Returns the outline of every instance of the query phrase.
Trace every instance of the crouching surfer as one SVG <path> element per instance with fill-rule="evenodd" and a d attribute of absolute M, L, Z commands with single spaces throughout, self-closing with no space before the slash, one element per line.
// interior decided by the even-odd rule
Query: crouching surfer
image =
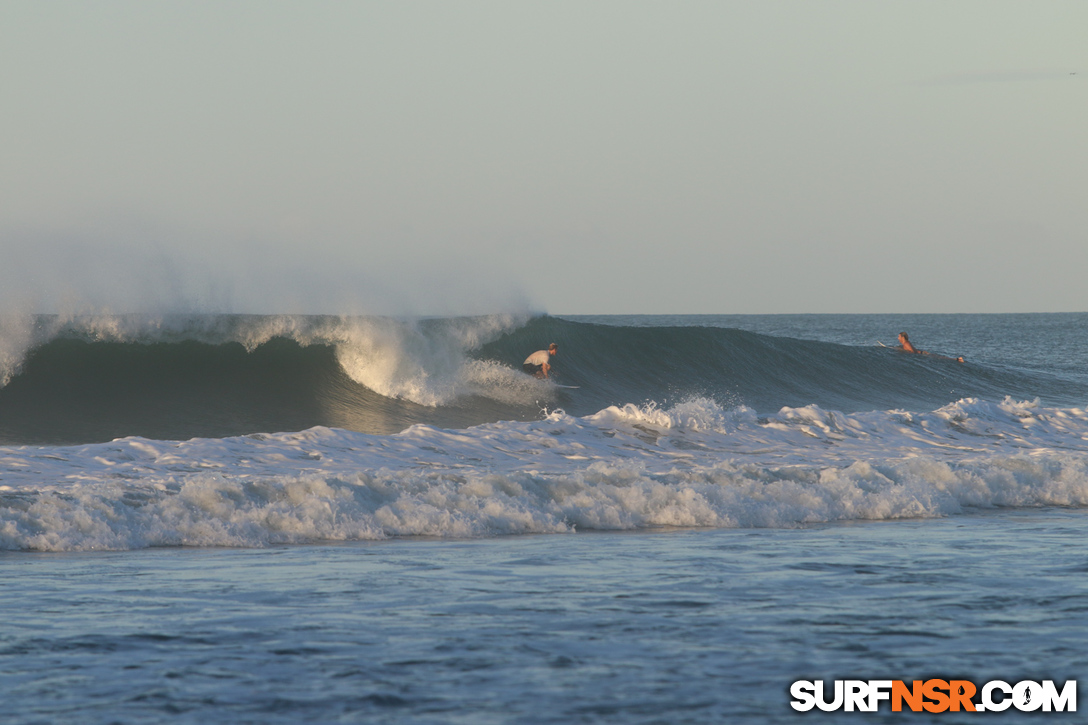
<path fill-rule="evenodd" d="M 537 378 L 543 379 L 547 379 L 551 368 L 550 361 L 550 357 L 557 354 L 558 347 L 556 343 L 551 343 L 546 350 L 540 350 L 533 353 L 523 362 L 523 371 Z"/>
<path fill-rule="evenodd" d="M 926 355 L 941 359 L 954 360 L 961 363 L 965 362 L 964 356 L 959 356 L 954 358 L 929 352 L 917 348 L 910 342 L 906 332 L 899 332 L 898 339 L 900 344 L 898 349 L 903 352 Z"/>

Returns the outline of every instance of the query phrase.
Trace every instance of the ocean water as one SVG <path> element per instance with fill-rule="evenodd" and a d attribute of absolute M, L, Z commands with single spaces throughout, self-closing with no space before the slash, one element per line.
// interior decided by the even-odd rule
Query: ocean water
<path fill-rule="evenodd" d="M 796 713 L 787 704 L 796 679 L 1082 680 L 1086 670 L 1088 481 L 1088 314 L 495 317 L 448 319 L 222 316 L 5 317 L 0 326 L 0 699 L 6 722 L 769 722 L 916 719 L 905 713 Z M 537 381 L 518 371 L 525 355 L 555 341 L 554 381 Z M 901 329 L 932 355 L 914 356 L 888 349 Z M 1008 722 L 1077 717 L 1012 711 L 988 716 Z M 944 713 L 941 721 L 977 720 L 984 715 Z"/>

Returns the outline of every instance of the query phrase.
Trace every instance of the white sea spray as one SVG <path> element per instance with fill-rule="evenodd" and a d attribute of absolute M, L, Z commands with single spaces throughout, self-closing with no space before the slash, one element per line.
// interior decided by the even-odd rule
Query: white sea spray
<path fill-rule="evenodd" d="M 214 345 L 237 343 L 250 352 L 278 337 L 293 341 L 302 346 L 323 345 L 333 347 L 339 365 L 351 379 L 382 395 L 428 406 L 440 406 L 464 395 L 481 395 L 505 402 L 521 403 L 541 396 L 542 386 L 507 366 L 469 358 L 469 352 L 528 321 L 530 315 L 511 313 L 436 320 L 369 316 L 122 314 L 8 315 L 0 317 L 0 387 L 8 383 L 34 349 L 55 339 L 75 339 L 90 342 L 153 344 L 188 341 Z"/>

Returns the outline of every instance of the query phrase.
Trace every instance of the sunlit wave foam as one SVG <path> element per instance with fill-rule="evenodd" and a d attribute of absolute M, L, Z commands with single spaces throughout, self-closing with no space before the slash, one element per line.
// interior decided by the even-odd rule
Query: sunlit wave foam
<path fill-rule="evenodd" d="M 1088 413 L 1081 409 L 1046 408 L 1030 401 L 965 399 L 928 413 L 893 411 L 846 414 L 808 406 L 762 416 L 747 408 L 724 409 L 707 400 L 693 400 L 671 407 L 619 405 L 579 419 L 558 411 L 539 421 L 494 423 L 459 431 L 416 425 L 394 436 L 374 436 L 321 427 L 297 433 L 169 442 L 132 438 L 88 446 L 0 448 L 0 548 L 47 550 L 125 549 L 152 546 L 263 546 L 278 543 L 416 536 L 473 537 L 523 533 L 565 533 L 589 529 L 638 529 L 668 526 L 733 527 L 792 527 L 823 522 L 945 516 L 980 507 L 1088 506 Z"/>

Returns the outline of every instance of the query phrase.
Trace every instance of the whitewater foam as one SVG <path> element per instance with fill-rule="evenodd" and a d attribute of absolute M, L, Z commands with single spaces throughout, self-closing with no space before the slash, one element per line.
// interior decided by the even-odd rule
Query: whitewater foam
<path fill-rule="evenodd" d="M 494 423 L 463 430 L 446 430 L 420 424 L 394 436 L 375 436 L 322 427 L 294 433 L 169 442 L 132 438 L 78 447 L 11 447 L 0 449 L 0 548 L 62 550 L 139 548 L 149 546 L 253 546 L 321 540 L 353 540 L 417 535 L 465 537 L 674 526 L 729 527 L 789 527 L 830 521 L 945 516 L 979 506 L 1088 506 L 1088 414 L 1084 410 L 1044 408 L 1032 402 L 963 400 L 927 414 L 890 411 L 849 415 L 808 406 L 759 417 L 748 408 L 725 410 L 706 400 L 693 400 L 666 410 L 653 405 L 612 407 L 579 419 L 558 411 L 539 421 Z"/>

